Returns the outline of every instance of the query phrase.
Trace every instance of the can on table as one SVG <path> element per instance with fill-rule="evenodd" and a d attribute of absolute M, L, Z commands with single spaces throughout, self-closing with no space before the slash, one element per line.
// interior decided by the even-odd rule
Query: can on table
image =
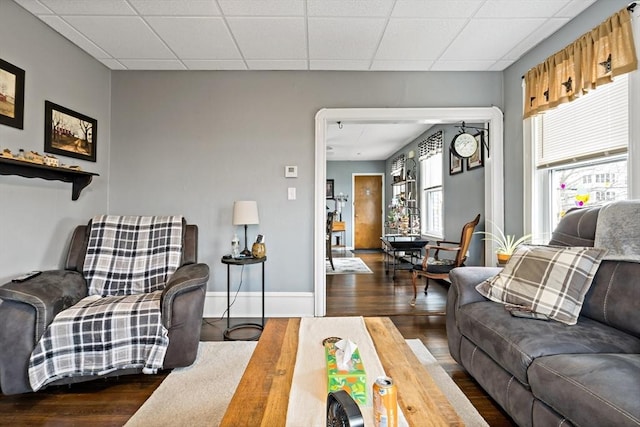
<path fill-rule="evenodd" d="M 397 388 L 390 377 L 383 376 L 377 378 L 373 386 L 374 425 L 377 427 L 397 427 L 398 423 L 397 404 Z"/>

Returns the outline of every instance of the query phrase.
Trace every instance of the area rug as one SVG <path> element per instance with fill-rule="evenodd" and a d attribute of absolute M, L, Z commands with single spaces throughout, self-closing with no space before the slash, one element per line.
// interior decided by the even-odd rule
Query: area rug
<path fill-rule="evenodd" d="M 330 275 L 345 274 L 373 274 L 373 273 L 361 258 L 355 257 L 347 257 L 343 258 L 341 257 L 339 258 L 333 258 L 333 263 L 336 270 L 332 270 L 331 266 L 328 260 L 326 262 L 326 274 Z"/>
<path fill-rule="evenodd" d="M 230 401 L 257 343 L 253 342 L 201 342 L 197 360 L 191 367 L 174 369 L 127 423 L 126 427 L 145 426 L 174 426 L 178 425 L 201 426 L 218 426 Z M 487 426 L 487 424 L 462 392 L 439 365 L 435 359 L 418 339 L 412 339 L 407 342 L 418 358 L 424 365 L 467 426 Z"/>
<path fill-rule="evenodd" d="M 126 424 L 127 427 L 170 426 L 218 426 L 233 395 L 257 343 L 253 342 L 200 342 L 196 363 L 189 367 L 174 369 Z"/>

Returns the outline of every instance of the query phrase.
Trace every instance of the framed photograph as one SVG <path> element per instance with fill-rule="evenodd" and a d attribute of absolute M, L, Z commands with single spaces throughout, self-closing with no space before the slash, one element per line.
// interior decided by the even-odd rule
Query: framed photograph
<path fill-rule="evenodd" d="M 449 150 L 450 156 L 450 168 L 449 173 L 450 175 L 454 175 L 460 173 L 464 172 L 463 171 L 462 159 L 453 154 L 453 150 Z"/>
<path fill-rule="evenodd" d="M 474 154 L 471 157 L 467 158 L 467 170 L 477 169 L 475 168 L 483 167 L 484 163 L 484 132 L 479 132 L 474 136 L 478 142 L 478 148 Z"/>
<path fill-rule="evenodd" d="M 24 106 L 25 84 L 25 71 L 1 59 L 0 60 L 0 124 L 2 124 L 20 129 L 24 129 Z"/>
<path fill-rule="evenodd" d="M 326 182 L 326 199 L 334 199 L 334 180 L 332 179 L 327 179 Z"/>
<path fill-rule="evenodd" d="M 49 101 L 45 101 L 45 152 L 96 162 L 97 120 L 59 105 L 53 103 Z"/>

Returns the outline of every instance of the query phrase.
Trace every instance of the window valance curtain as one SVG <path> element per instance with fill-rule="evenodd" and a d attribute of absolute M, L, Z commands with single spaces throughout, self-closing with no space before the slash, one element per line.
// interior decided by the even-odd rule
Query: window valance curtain
<path fill-rule="evenodd" d="M 525 76 L 524 118 L 529 117 L 563 103 L 568 102 L 600 85 L 611 82 L 614 77 L 637 69 L 637 57 L 633 37 L 630 11 L 624 8 L 562 50 L 550 56 L 543 62 L 528 71 Z"/>
<path fill-rule="evenodd" d="M 420 161 L 425 160 L 443 151 L 443 131 L 439 131 L 429 136 L 427 139 L 422 141 L 418 144 L 419 158 Z"/>

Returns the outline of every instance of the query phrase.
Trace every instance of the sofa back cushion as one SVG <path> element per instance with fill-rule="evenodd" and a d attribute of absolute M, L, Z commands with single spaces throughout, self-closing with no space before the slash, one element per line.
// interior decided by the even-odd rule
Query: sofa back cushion
<path fill-rule="evenodd" d="M 640 296 L 640 263 L 603 260 L 586 295 L 580 314 L 631 334 L 640 338 L 640 311 L 637 307 Z M 562 218 L 552 235 L 549 245 L 574 246 L 593 246 L 600 207 L 591 207 L 571 210 Z"/>

